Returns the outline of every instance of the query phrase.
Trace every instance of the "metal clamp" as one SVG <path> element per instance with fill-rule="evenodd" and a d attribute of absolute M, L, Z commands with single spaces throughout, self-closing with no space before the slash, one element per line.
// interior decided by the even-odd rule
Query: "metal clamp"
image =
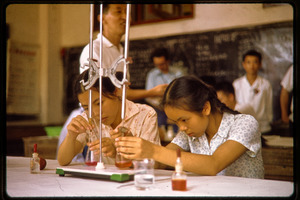
<path fill-rule="evenodd" d="M 84 66 L 88 66 L 89 67 L 89 71 L 88 80 L 86 82 L 83 80 L 80 81 L 80 82 L 84 88 L 86 90 L 90 89 L 95 83 L 99 78 L 99 69 L 96 64 L 95 61 L 95 60 L 88 58 L 89 64 L 88 63 L 84 64 Z"/>

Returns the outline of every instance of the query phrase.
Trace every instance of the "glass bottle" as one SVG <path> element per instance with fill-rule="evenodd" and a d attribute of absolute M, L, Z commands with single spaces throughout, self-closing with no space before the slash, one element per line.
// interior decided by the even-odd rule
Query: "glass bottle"
<path fill-rule="evenodd" d="M 132 166 L 132 160 L 124 158 L 120 153 L 116 152 L 115 165 L 116 167 L 121 168 L 127 168 L 131 166 Z M 126 136 L 128 132 L 129 134 L 129 129 L 125 127 L 121 126 L 121 128 L 120 126 L 118 130 L 119 132 L 120 134 L 121 132 L 121 137 Z"/>
<path fill-rule="evenodd" d="M 98 127 L 94 119 L 90 119 L 90 124 L 92 124 L 93 129 L 87 131 L 87 142 L 90 143 L 91 143 L 99 139 L 99 134 Z M 100 159 L 100 155 L 99 154 L 95 154 L 95 151 L 91 151 L 88 147 L 85 159 L 85 164 L 89 166 L 96 166 Z"/>
<path fill-rule="evenodd" d="M 177 157 L 175 167 L 175 172 L 173 172 L 172 177 L 172 190 L 186 191 L 187 189 L 186 184 L 187 186 L 187 177 L 184 171 L 183 170 L 183 166 L 181 160 L 181 153 L 180 149 L 177 149 Z"/>
<path fill-rule="evenodd" d="M 32 158 L 30 160 L 30 172 L 34 174 L 35 173 L 40 173 L 40 159 L 37 152 L 37 144 L 34 144 L 34 153 L 32 154 Z"/>

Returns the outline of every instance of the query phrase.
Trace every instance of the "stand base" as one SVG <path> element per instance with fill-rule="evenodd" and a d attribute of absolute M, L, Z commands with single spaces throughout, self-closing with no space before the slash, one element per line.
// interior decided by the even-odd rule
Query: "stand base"
<path fill-rule="evenodd" d="M 123 182 L 133 180 L 134 175 L 134 171 L 133 169 L 127 170 L 121 170 L 116 167 L 113 165 L 108 165 L 107 167 L 100 170 L 96 169 L 96 167 L 94 166 L 83 166 L 85 165 L 80 166 L 76 165 L 78 166 L 61 167 L 57 167 L 56 170 L 56 174 L 59 174 L 59 176 L 64 176 L 68 174 L 75 176 L 85 177 L 90 178 L 95 178 L 99 179 L 108 180 L 119 182 Z"/>

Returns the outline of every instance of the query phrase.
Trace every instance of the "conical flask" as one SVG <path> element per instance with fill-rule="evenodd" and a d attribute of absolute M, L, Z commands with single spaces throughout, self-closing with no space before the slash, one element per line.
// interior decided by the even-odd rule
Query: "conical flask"
<path fill-rule="evenodd" d="M 124 158 L 124 157 L 119 154 L 121 153 L 116 152 L 115 165 L 116 167 L 121 168 L 127 168 L 131 166 L 132 164 L 132 160 Z M 127 135 L 128 132 L 129 134 L 129 129 L 125 127 L 122 126 L 121 128 L 120 126 L 118 130 L 122 137 Z"/>
<path fill-rule="evenodd" d="M 87 142 L 89 143 L 93 142 L 97 140 L 99 140 L 99 129 L 95 120 L 93 119 L 91 119 L 91 121 L 93 129 L 87 131 Z M 92 151 L 88 148 L 85 159 L 85 164 L 89 166 L 96 166 L 100 159 L 100 155 L 99 154 L 95 154 L 95 151 Z"/>

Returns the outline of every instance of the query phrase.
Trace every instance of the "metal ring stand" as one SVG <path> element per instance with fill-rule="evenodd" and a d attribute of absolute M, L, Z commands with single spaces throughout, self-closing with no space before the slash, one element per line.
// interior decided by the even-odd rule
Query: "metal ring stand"
<path fill-rule="evenodd" d="M 126 78 L 128 66 L 129 62 L 127 61 L 128 57 L 128 52 L 130 17 L 130 4 L 127 4 L 126 11 L 126 23 L 124 56 L 120 56 L 110 67 L 106 69 L 102 67 L 102 62 L 103 50 L 102 52 L 103 44 L 103 39 L 102 41 L 103 35 L 102 29 L 103 9 L 103 4 L 100 4 L 100 52 L 99 58 L 100 62 L 100 66 L 98 68 L 96 63 L 93 59 L 93 41 L 92 37 L 93 33 L 93 26 L 94 6 L 92 3 L 90 6 L 90 34 L 89 53 L 88 64 L 84 65 L 89 67 L 89 73 L 87 81 L 81 80 L 80 82 L 85 89 L 90 91 L 89 94 L 89 121 L 92 116 L 92 100 L 91 96 L 92 94 L 90 88 L 95 84 L 98 79 L 99 81 L 99 98 L 102 103 L 102 77 L 109 77 L 111 81 L 116 87 L 121 88 L 122 86 L 122 97 L 121 118 L 123 123 L 125 116 L 126 87 L 126 82 L 128 82 L 127 78 Z M 100 120 L 99 124 L 100 154 L 100 160 L 97 164 L 96 169 L 103 169 L 104 165 L 102 162 L 102 151 L 101 147 L 102 141 L 102 120 L 101 122 L 102 116 L 102 105 L 100 102 Z M 116 77 L 116 72 L 117 66 L 121 63 L 124 65 L 123 70 L 123 78 L 120 82 Z"/>

